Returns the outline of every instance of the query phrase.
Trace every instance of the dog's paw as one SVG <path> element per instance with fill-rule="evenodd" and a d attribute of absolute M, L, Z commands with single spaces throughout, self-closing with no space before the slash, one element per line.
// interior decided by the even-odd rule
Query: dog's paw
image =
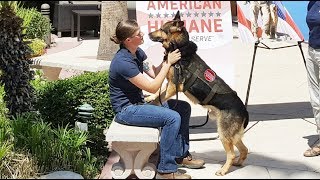
<path fill-rule="evenodd" d="M 155 96 L 151 95 L 147 96 L 144 98 L 145 101 L 149 103 L 150 102 L 151 102 L 155 100 Z"/>
<path fill-rule="evenodd" d="M 232 166 L 233 165 L 234 166 L 238 166 L 239 167 L 243 166 L 242 163 L 243 162 L 236 161 L 238 162 L 233 162 Z"/>
<path fill-rule="evenodd" d="M 222 169 L 218 170 L 215 174 L 215 175 L 220 176 L 224 176 L 226 173 L 227 172 Z"/>

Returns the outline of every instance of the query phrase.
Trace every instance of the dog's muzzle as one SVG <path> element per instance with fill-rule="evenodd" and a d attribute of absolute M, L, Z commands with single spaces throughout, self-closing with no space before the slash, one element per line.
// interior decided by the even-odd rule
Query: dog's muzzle
<path fill-rule="evenodd" d="M 155 37 L 150 34 L 149 35 L 150 40 L 155 41 L 153 42 L 158 42 L 162 43 L 164 41 L 163 38 L 159 37 Z"/>
<path fill-rule="evenodd" d="M 151 32 L 148 34 L 150 39 L 155 42 L 158 42 L 163 43 L 167 37 L 167 35 L 162 29 L 158 29 L 160 30 L 157 30 L 153 32 Z"/>

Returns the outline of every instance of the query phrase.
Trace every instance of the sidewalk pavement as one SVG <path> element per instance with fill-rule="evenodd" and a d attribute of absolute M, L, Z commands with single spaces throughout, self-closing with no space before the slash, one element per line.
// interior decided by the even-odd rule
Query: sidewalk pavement
<path fill-rule="evenodd" d="M 253 71 L 251 87 L 248 102 L 248 108 L 250 119 L 243 141 L 249 150 L 249 155 L 243 167 L 231 167 L 229 173 L 222 177 L 214 175 L 215 173 L 224 163 L 226 159 L 226 155 L 222 145 L 218 138 L 215 121 L 211 120 L 203 126 L 190 129 L 190 152 L 196 158 L 201 158 L 206 161 L 205 168 L 192 170 L 184 168 L 180 169 L 191 175 L 193 179 L 219 179 L 223 178 L 232 179 L 252 178 L 267 179 L 289 179 L 302 178 L 307 179 L 311 178 L 320 179 L 320 156 L 314 157 L 303 157 L 304 151 L 316 143 L 319 143 L 319 137 L 316 132 L 316 127 L 309 101 L 308 87 L 305 68 L 300 50 L 298 46 L 272 50 L 258 48 L 257 51 Z M 235 85 L 233 89 L 237 92 L 239 97 L 245 102 L 253 56 L 254 44 L 243 44 L 237 37 L 237 29 L 232 42 L 233 50 L 232 54 L 236 60 L 235 63 Z M 56 53 L 54 57 L 65 58 L 66 61 L 71 55 L 91 58 L 97 55 L 99 40 L 95 40 L 85 40 L 78 46 L 70 50 Z M 192 105 L 191 125 L 198 125 L 203 124 L 206 120 L 206 110 L 199 105 L 195 105 L 191 103 Z M 102 172 L 100 178 L 112 179 L 110 172 L 112 163 L 118 161 L 119 157 L 114 153 L 112 153 Z M 294 44 L 286 42 L 274 42 L 264 41 L 269 47 L 280 47 Z M 307 44 L 302 44 L 303 51 L 305 56 L 307 55 Z M 179 98 L 189 101 L 182 93 Z"/>

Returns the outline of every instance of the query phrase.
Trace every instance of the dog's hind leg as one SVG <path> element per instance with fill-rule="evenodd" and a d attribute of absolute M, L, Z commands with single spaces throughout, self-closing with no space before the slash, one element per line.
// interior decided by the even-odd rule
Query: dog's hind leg
<path fill-rule="evenodd" d="M 233 143 L 229 140 L 225 139 L 222 137 L 221 141 L 224 147 L 225 151 L 227 155 L 227 159 L 226 162 L 221 169 L 216 172 L 215 175 L 220 176 L 222 176 L 226 174 L 230 168 L 233 163 L 233 160 L 234 162 L 236 156 L 235 155 Z"/>
<path fill-rule="evenodd" d="M 233 163 L 234 166 L 242 166 L 242 164 L 245 160 L 247 157 L 248 152 L 248 148 L 244 145 L 241 139 L 239 139 L 239 140 L 235 145 L 239 151 L 240 152 L 240 156 L 238 160 L 238 161 Z"/>

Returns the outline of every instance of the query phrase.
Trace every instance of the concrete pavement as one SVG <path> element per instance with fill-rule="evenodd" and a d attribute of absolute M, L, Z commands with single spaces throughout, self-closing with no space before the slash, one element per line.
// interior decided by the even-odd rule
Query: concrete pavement
<path fill-rule="evenodd" d="M 319 137 L 316 132 L 316 127 L 309 101 L 309 96 L 307 86 L 306 73 L 299 47 L 298 46 L 292 47 L 274 50 L 259 48 L 257 50 L 248 105 L 248 109 L 250 117 L 250 121 L 243 139 L 243 141 L 249 149 L 249 155 L 243 167 L 232 167 L 229 173 L 223 177 L 215 176 L 215 172 L 224 164 L 226 157 L 224 150 L 220 141 L 217 137 L 216 125 L 214 121 L 210 120 L 204 126 L 191 129 L 190 138 L 191 136 L 190 151 L 194 157 L 205 159 L 206 163 L 205 168 L 201 169 L 193 170 L 182 168 L 180 170 L 190 174 L 193 179 L 219 179 L 223 178 L 232 179 L 252 178 L 267 179 L 293 179 L 300 178 L 307 179 L 311 178 L 320 179 L 320 156 L 316 157 L 304 157 L 303 152 L 314 144 L 319 142 Z M 233 49 L 232 55 L 238 60 L 235 63 L 235 84 L 234 89 L 238 94 L 241 99 L 245 102 L 247 89 L 251 66 L 254 47 L 254 44 L 243 44 L 237 37 L 237 33 L 235 29 L 235 36 L 232 43 Z M 85 40 L 78 46 L 72 49 L 54 54 L 54 58 L 65 58 L 66 61 L 72 53 L 73 58 L 80 56 L 83 58 L 87 57 L 93 60 L 97 53 L 98 49 L 99 41 L 97 40 Z M 192 114 L 191 125 L 198 125 L 204 123 L 206 119 L 206 110 L 199 105 L 192 104 Z M 110 170 L 112 162 L 116 162 L 118 157 L 113 153 L 102 172 L 101 178 L 111 178 Z M 290 45 L 294 43 L 280 42 L 270 42 L 266 41 L 265 44 L 275 47 Z M 307 56 L 307 44 L 302 44 L 304 55 Z M 187 100 L 185 96 L 181 94 L 179 98 Z"/>

